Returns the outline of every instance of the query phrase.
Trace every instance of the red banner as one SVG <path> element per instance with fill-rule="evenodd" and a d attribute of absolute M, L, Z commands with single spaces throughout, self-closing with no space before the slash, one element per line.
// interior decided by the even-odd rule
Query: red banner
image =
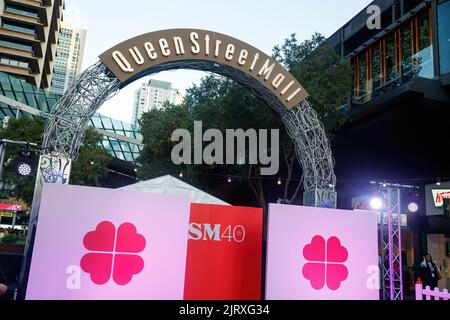
<path fill-rule="evenodd" d="M 227 206 L 192 204 L 191 210 L 184 299 L 189 300 L 259 300 L 261 287 L 262 232 L 263 220 L 262 209 Z"/>
<path fill-rule="evenodd" d="M 13 204 L 0 204 L 0 210 L 18 211 L 20 211 L 21 210 L 21 206 Z"/>

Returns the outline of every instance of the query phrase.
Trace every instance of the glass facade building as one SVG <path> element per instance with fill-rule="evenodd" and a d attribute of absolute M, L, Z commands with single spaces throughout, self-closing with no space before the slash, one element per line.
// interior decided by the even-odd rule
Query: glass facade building
<path fill-rule="evenodd" d="M 80 74 L 82 65 L 85 44 L 86 30 L 74 27 L 69 23 L 64 20 L 61 24 L 61 30 L 59 35 L 55 63 L 53 69 L 52 83 L 50 91 L 56 94 L 63 95 L 64 93 L 73 82 L 78 75 Z"/>
<path fill-rule="evenodd" d="M 434 71 L 431 17 L 431 7 L 428 6 L 395 28 L 391 30 L 384 36 L 350 59 L 353 70 L 353 88 L 352 103 L 356 104 L 368 102 L 373 98 L 413 78 L 420 77 L 431 79 L 435 77 Z"/>
<path fill-rule="evenodd" d="M 58 34 L 63 13 L 64 4 L 63 0 L 46 1 L 28 0 L 0 0 L 0 72 L 5 72 L 21 78 L 38 87 L 46 89 L 49 88 L 51 83 L 53 62 L 55 58 L 55 51 L 54 47 L 57 42 Z"/>
<path fill-rule="evenodd" d="M 438 23 L 439 45 L 440 69 L 440 74 L 445 74 L 450 73 L 450 0 L 441 0 L 438 5 L 438 10 L 437 17 Z"/>
<path fill-rule="evenodd" d="M 434 91 L 436 99 L 442 101 L 445 94 L 445 87 L 449 85 L 450 69 L 450 0 L 375 0 L 369 5 L 375 5 L 381 8 L 380 22 L 382 27 L 371 29 L 367 27 L 367 22 L 370 17 L 366 9 L 362 11 L 329 38 L 327 42 L 339 54 L 348 59 L 353 70 L 353 82 L 351 98 L 349 102 L 350 109 L 356 109 L 387 93 L 392 93 L 396 89 L 420 79 L 421 84 L 415 84 L 416 90 L 424 93 L 428 96 L 433 95 L 430 88 L 441 86 Z"/>
<path fill-rule="evenodd" d="M 23 80 L 15 78 L 14 76 L 0 72 L 0 122 L 6 117 L 15 118 L 19 115 L 25 117 L 44 116 L 49 113 L 62 96 L 53 94 L 32 85 Z M 142 147 L 142 137 L 138 126 L 116 120 L 100 114 L 96 114 L 91 120 L 91 125 L 97 129 L 103 134 L 102 146 L 114 157 L 136 164 Z M 2 96 L 10 99 L 11 102 L 16 101 L 25 106 L 22 107 L 8 102 L 8 99 L 2 99 Z"/>

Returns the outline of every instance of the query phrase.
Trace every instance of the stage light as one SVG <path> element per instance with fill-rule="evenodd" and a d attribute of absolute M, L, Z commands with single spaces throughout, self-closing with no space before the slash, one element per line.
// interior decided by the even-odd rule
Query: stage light
<path fill-rule="evenodd" d="M 228 181 L 227 179 L 228 183 L 230 183 L 232 182 L 232 180 L 231 176 L 228 176 Z"/>
<path fill-rule="evenodd" d="M 384 188 L 388 187 L 387 186 L 386 182 L 385 184 L 384 182 L 382 186 L 384 187 L 382 188 Z"/>
<path fill-rule="evenodd" d="M 380 198 L 376 197 L 375 197 L 371 199 L 370 204 L 371 208 L 375 210 L 380 210 L 383 206 L 383 202 Z"/>
<path fill-rule="evenodd" d="M 27 163 L 23 163 L 19 165 L 17 169 L 18 174 L 22 176 L 29 176 L 31 174 L 32 170 L 31 166 Z"/>
<path fill-rule="evenodd" d="M 410 213 L 415 213 L 417 212 L 419 208 L 417 203 L 413 202 L 412 202 L 408 205 L 408 209 Z"/>
<path fill-rule="evenodd" d="M 14 160 L 13 167 L 16 174 L 23 177 L 27 177 L 31 175 L 32 175 L 33 171 L 34 171 L 35 165 L 32 158 L 31 157 L 31 151 L 27 150 L 22 150 L 21 152 L 20 150 L 18 157 Z"/>
<path fill-rule="evenodd" d="M 282 181 L 281 178 L 278 178 L 278 182 L 277 183 L 278 185 L 282 185 Z"/>

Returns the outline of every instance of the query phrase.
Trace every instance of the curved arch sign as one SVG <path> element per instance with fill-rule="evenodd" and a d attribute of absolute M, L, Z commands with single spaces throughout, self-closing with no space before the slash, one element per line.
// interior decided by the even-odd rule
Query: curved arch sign
<path fill-rule="evenodd" d="M 68 184 L 70 172 L 70 161 L 76 159 L 84 132 L 91 119 L 104 102 L 119 92 L 122 88 L 144 76 L 156 74 L 162 71 L 178 69 L 191 69 L 216 73 L 231 79 L 248 89 L 279 114 L 296 147 L 296 153 L 304 174 L 304 189 L 313 193 L 308 198 L 320 199 L 329 197 L 319 197 L 316 190 L 324 190 L 324 195 L 333 195 L 331 203 L 335 203 L 335 190 L 336 180 L 331 148 L 323 126 L 312 106 L 307 100 L 308 94 L 302 86 L 282 65 L 266 54 L 254 47 L 242 41 L 220 33 L 197 29 L 170 29 L 147 33 L 130 39 L 113 47 L 100 55 L 100 61 L 88 68 L 79 76 L 52 110 L 47 122 L 43 142 L 43 154 L 37 181 L 37 195 L 44 182 Z M 44 170 L 44 164 L 50 164 L 52 169 Z M 322 202 L 314 202 L 315 205 L 323 205 Z"/>
<path fill-rule="evenodd" d="M 250 45 L 239 40 L 223 34 L 210 31 L 194 29 L 170 29 L 144 34 L 128 40 L 117 45 L 100 55 L 100 59 L 117 78 L 125 85 L 133 81 L 151 67 L 177 61 L 201 60 L 217 63 L 217 69 L 222 65 L 226 65 L 247 74 L 261 83 L 276 96 L 287 109 L 291 109 L 307 98 L 308 94 L 302 86 L 283 66 L 261 51 Z"/>

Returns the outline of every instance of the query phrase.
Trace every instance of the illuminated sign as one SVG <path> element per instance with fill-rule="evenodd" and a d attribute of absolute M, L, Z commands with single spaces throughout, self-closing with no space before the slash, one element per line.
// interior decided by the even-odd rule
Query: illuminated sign
<path fill-rule="evenodd" d="M 20 205 L 12 204 L 0 204 L 0 210 L 18 211 L 22 211 L 22 207 Z"/>
<path fill-rule="evenodd" d="M 363 214 L 351 211 L 333 209 L 279 205 L 270 204 L 269 208 L 267 250 L 266 291 L 266 300 L 379 300 L 379 282 L 377 218 L 374 212 Z"/>
<path fill-rule="evenodd" d="M 175 196 L 53 184 L 48 184 L 44 186 L 26 296 L 28 300 L 183 300 L 187 249 L 188 245 L 189 203 L 187 197 Z"/>
<path fill-rule="evenodd" d="M 100 59 L 122 83 L 130 82 L 142 73 L 155 66 L 160 66 L 163 70 L 165 64 L 181 61 L 196 61 L 205 61 L 214 63 L 218 74 L 224 73 L 223 67 L 230 67 L 236 71 L 240 71 L 258 81 L 269 90 L 287 109 L 291 109 L 307 98 L 308 94 L 298 81 L 280 64 L 271 57 L 252 46 L 239 40 L 226 35 L 210 31 L 194 29 L 170 29 L 144 34 L 121 43 L 100 55 Z"/>
<path fill-rule="evenodd" d="M 444 204 L 444 199 L 450 199 L 450 189 L 434 189 L 436 190 L 432 190 L 433 199 L 435 207 L 438 208 L 442 208 Z"/>
<path fill-rule="evenodd" d="M 14 217 L 15 213 L 10 211 L 0 211 L 0 217 L 3 218 L 10 218 Z"/>

